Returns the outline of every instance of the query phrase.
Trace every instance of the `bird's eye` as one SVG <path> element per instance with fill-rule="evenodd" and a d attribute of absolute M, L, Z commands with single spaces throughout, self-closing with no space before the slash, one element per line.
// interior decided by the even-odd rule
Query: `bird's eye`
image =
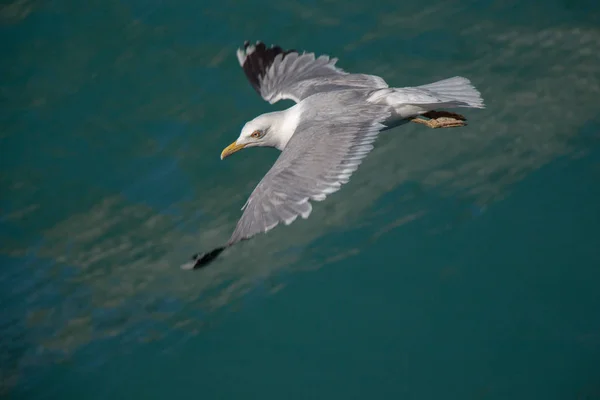
<path fill-rule="evenodd" d="M 252 138 L 256 138 L 255 139 L 260 137 L 261 136 L 261 132 L 257 130 L 258 131 L 254 131 L 251 135 Z"/>

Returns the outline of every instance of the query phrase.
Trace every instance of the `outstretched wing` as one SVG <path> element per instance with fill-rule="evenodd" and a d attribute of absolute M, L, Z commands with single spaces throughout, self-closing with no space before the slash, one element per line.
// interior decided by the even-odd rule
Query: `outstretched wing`
<path fill-rule="evenodd" d="M 310 110 L 303 112 L 299 126 L 275 163 L 253 191 L 246 204 L 228 245 L 268 231 L 283 221 L 287 226 L 300 216 L 307 219 L 312 209 L 310 201 L 322 201 L 328 195 L 340 189 L 341 185 L 347 182 L 364 158 L 373 148 L 372 144 L 379 132 L 385 127 L 382 123 L 391 115 L 388 106 L 375 105 L 365 102 L 363 97 L 351 92 L 338 92 L 339 96 L 334 93 L 319 99 L 319 104 L 311 104 Z"/>
<path fill-rule="evenodd" d="M 250 83 L 262 98 L 272 104 L 282 99 L 290 99 L 297 102 L 315 93 L 353 88 L 370 88 L 374 89 L 387 88 L 387 84 L 381 77 L 363 74 L 350 74 L 335 66 L 337 59 L 324 55 L 315 58 L 314 53 L 300 53 L 294 50 L 284 50 L 278 46 L 272 46 L 268 48 L 260 40 L 253 45 L 246 41 L 243 48 L 237 49 L 237 57 Z"/>

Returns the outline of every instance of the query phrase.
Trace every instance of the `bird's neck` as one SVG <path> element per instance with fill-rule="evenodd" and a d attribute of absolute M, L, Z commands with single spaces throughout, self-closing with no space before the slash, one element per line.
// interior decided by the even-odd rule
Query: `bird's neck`
<path fill-rule="evenodd" d="M 274 124 L 272 125 L 275 136 L 275 143 L 274 147 L 281 151 L 284 149 L 293 135 L 299 123 L 301 112 L 300 104 L 297 104 L 283 111 L 276 112 L 276 116 Z"/>

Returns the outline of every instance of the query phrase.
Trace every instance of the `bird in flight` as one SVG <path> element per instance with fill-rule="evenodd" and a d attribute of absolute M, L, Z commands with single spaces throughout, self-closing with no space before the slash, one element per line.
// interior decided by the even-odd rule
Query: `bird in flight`
<path fill-rule="evenodd" d="M 275 147 L 281 152 L 275 163 L 254 189 L 243 208 L 243 213 L 227 243 L 210 251 L 194 255 L 190 261 L 181 266 L 182 269 L 197 269 L 207 265 L 226 249 L 236 243 L 272 229 L 280 223 L 289 225 L 299 217 L 307 219 L 312 209 L 311 201 L 321 201 L 347 183 L 351 175 L 370 151 L 378 133 L 411 121 L 433 128 L 448 128 L 466 126 L 465 116 L 443 110 L 450 108 L 484 108 L 483 99 L 467 78 L 457 76 L 416 87 L 392 88 L 379 76 L 346 72 L 336 66 L 337 59 L 329 56 L 283 49 L 279 46 L 268 46 L 259 41 L 252 45 L 247 41 L 237 51 L 237 58 L 250 84 L 263 99 L 272 104 L 284 99 L 292 100 L 296 104 L 284 110 L 262 114 L 245 124 L 236 140 L 221 152 L 221 160 L 242 149 L 259 146 Z"/>

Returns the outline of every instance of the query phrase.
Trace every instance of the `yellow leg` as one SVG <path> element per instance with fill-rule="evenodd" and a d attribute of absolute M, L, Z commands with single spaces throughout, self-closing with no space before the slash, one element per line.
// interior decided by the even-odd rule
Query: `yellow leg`
<path fill-rule="evenodd" d="M 438 128 L 444 128 L 461 127 L 467 125 L 465 121 L 453 118 L 445 117 L 438 117 L 440 118 L 426 120 L 421 118 L 416 117 L 410 120 L 413 122 L 423 124 L 433 129 Z"/>

